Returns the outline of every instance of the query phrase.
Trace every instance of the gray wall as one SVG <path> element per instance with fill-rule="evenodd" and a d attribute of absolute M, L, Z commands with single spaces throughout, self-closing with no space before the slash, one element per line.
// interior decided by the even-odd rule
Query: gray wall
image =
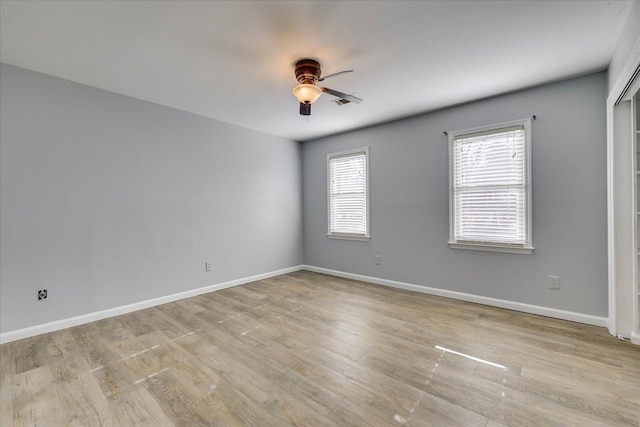
<path fill-rule="evenodd" d="M 605 109 L 608 76 L 603 72 L 377 126 L 303 143 L 304 255 L 305 264 L 330 269 L 599 316 L 607 316 L 606 174 Z M 448 248 L 448 165 L 447 140 L 442 131 L 458 130 L 534 116 L 538 116 L 532 127 L 533 231 L 534 254 L 526 255 L 457 250 Z M 365 146 L 370 146 L 370 174 L 371 242 L 327 239 L 326 154 Z M 548 275 L 560 275 L 561 290 L 548 290 Z M 381 254 L 382 265 L 374 265 L 374 254 Z"/>
<path fill-rule="evenodd" d="M 630 5 L 631 9 L 618 41 L 608 69 L 608 90 L 610 93 L 629 59 L 632 50 L 640 40 L 640 1 L 635 1 Z"/>
<path fill-rule="evenodd" d="M 299 143 L 3 64 L 0 69 L 1 173 L 0 331 L 5 332 L 302 264 L 301 167 Z M 35 291 L 46 288 L 49 292 L 48 301 L 38 303 Z M 204 260 L 213 260 L 213 272 L 204 272 Z"/>
<path fill-rule="evenodd" d="M 607 315 L 606 257 L 605 100 L 607 89 L 605 72 L 302 144 L 302 154 L 298 143 L 3 64 L 0 69 L 0 333 L 10 331 L 301 264 L 304 236 L 304 263 L 308 265 L 601 316 Z M 448 166 L 446 137 L 441 132 L 522 118 L 536 114 L 539 119 L 533 122 L 533 256 L 448 249 Z M 333 240 L 326 237 L 326 153 L 371 146 L 371 242 Z M 547 288 L 547 275 L 561 275 L 562 290 L 553 292 Z M 51 293 L 47 302 L 36 301 L 36 290 L 46 288 Z M 213 260 L 213 272 L 204 272 L 204 261 Z M 382 266 L 374 265 L 374 254 L 382 255 Z"/>

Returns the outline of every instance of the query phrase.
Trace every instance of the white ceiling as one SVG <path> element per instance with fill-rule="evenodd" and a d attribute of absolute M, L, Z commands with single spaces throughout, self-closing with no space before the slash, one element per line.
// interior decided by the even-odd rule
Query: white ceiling
<path fill-rule="evenodd" d="M 214 1 L 4 1 L 0 1 L 0 61 L 253 129 L 297 140 L 310 139 L 600 70 L 606 70 L 632 1 Z M 292 65 L 300 57 L 312 57 L 322 62 L 324 75 L 350 68 L 356 72 L 325 81 L 326 86 L 364 98 L 364 103 L 337 106 L 326 93 L 313 106 L 310 118 L 298 115 L 298 104 L 291 91 L 296 84 Z"/>

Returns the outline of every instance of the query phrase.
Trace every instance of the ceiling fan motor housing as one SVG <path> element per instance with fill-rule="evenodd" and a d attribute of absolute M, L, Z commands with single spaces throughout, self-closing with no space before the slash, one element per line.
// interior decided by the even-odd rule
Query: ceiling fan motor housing
<path fill-rule="evenodd" d="M 296 63 L 295 68 L 295 74 L 296 78 L 300 84 L 311 84 L 315 85 L 320 78 L 321 72 L 320 64 L 318 61 L 311 59 L 301 59 Z"/>

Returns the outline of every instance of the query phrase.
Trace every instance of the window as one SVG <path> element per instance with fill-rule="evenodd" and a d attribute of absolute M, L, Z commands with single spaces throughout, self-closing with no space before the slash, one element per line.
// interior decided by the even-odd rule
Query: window
<path fill-rule="evenodd" d="M 328 154 L 328 237 L 358 240 L 369 240 L 368 197 L 368 148 L 364 148 L 345 152 Z"/>
<path fill-rule="evenodd" d="M 471 249 L 504 252 L 532 253 L 531 212 L 531 169 L 530 164 L 531 120 L 527 119 L 508 123 L 469 130 L 449 133 L 450 181 L 450 229 L 449 244 L 451 248 Z"/>

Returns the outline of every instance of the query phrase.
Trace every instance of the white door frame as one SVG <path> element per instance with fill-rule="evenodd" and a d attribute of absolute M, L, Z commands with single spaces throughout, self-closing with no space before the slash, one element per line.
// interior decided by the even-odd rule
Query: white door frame
<path fill-rule="evenodd" d="M 610 92 L 606 102 L 607 136 L 607 229 L 608 233 L 607 237 L 608 249 L 608 329 L 610 334 L 617 335 L 616 297 L 615 244 L 614 203 L 614 189 L 615 185 L 614 178 L 614 154 L 615 150 L 614 137 L 614 110 L 616 103 L 633 77 L 634 72 L 640 64 L 640 41 L 638 41 L 632 49 L 627 62 Z M 629 90 L 626 96 L 633 96 L 634 92 Z M 640 81 L 640 76 L 636 83 Z"/>

